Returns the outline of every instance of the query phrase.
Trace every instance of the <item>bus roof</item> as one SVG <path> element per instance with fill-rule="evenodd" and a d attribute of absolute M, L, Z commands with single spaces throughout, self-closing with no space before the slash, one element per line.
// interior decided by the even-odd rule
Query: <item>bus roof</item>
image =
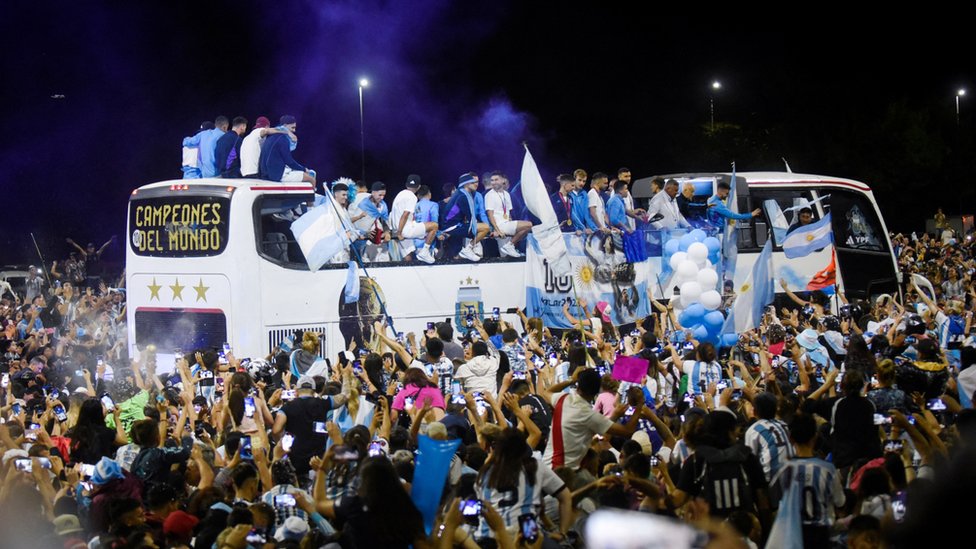
<path fill-rule="evenodd" d="M 870 187 L 862 182 L 854 180 L 830 176 L 785 172 L 736 172 L 736 177 L 745 179 L 749 185 L 792 186 L 835 186 L 851 188 L 867 193 L 871 192 Z M 714 176 L 719 175 L 731 177 L 731 172 L 691 172 L 687 173 L 678 173 L 659 176 L 665 179 L 672 178 L 694 178 Z"/>
<path fill-rule="evenodd" d="M 212 178 L 200 178 L 196 179 L 175 179 L 157 182 L 141 186 L 133 190 L 132 195 L 137 196 L 139 191 L 148 190 L 164 190 L 168 188 L 172 190 L 190 190 L 197 186 L 206 187 L 222 187 L 229 191 L 240 189 L 248 189 L 258 191 L 309 193 L 314 192 L 314 188 L 311 184 L 302 182 L 276 182 L 257 179 L 244 178 L 238 179 Z"/>

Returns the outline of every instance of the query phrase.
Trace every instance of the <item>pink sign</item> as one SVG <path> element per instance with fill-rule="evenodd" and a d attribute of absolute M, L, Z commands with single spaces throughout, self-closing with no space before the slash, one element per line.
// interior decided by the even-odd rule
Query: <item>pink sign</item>
<path fill-rule="evenodd" d="M 612 377 L 618 380 L 637 383 L 640 383 L 646 374 L 650 363 L 646 360 L 641 358 L 626 356 L 618 356 L 615 361 L 613 366 Z"/>

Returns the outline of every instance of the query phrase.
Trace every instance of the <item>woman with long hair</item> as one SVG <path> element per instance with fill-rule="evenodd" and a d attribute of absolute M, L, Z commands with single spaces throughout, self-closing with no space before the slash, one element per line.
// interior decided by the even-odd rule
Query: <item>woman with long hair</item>
<path fill-rule="evenodd" d="M 359 472 L 359 487 L 355 494 L 334 499 L 316 498 L 316 510 L 329 519 L 344 524 L 339 542 L 344 549 L 363 549 L 375 547 L 391 548 L 428 547 L 422 516 L 401 483 L 391 461 L 384 456 L 363 459 Z M 322 463 L 330 460 L 331 447 Z"/>
<path fill-rule="evenodd" d="M 83 402 L 79 411 L 77 422 L 67 433 L 67 437 L 71 439 L 70 452 L 71 458 L 73 463 L 96 464 L 103 457 L 114 459 L 117 447 L 126 444 L 128 440 L 119 419 L 120 410 L 117 406 L 114 411 L 116 429 L 112 430 L 105 425 L 105 412 L 102 402 L 97 398 L 92 397 Z"/>
<path fill-rule="evenodd" d="M 537 505 L 541 500 L 540 468 L 527 443 L 525 435 L 514 428 L 505 428 L 494 441 L 488 458 L 478 475 L 475 485 L 475 494 L 478 499 L 489 502 L 501 516 L 507 527 L 518 526 L 518 516 L 527 512 L 540 513 Z M 480 525 L 473 535 L 477 540 L 490 537 L 491 530 L 486 521 L 481 521 Z"/>
<path fill-rule="evenodd" d="M 876 358 L 869 348 L 863 336 L 855 333 L 851 335 L 847 348 L 847 354 L 844 360 L 844 365 L 845 371 L 856 369 L 860 370 L 867 378 L 874 375 L 877 365 Z"/>

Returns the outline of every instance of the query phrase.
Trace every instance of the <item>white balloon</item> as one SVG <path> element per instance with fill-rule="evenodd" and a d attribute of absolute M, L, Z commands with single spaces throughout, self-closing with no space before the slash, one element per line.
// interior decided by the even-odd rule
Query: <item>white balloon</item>
<path fill-rule="evenodd" d="M 700 285 L 697 281 L 692 280 L 684 283 L 680 286 L 682 302 L 686 303 L 686 306 L 691 303 L 698 301 L 702 293 L 702 289 Z"/>
<path fill-rule="evenodd" d="M 697 274 L 697 280 L 703 289 L 711 289 L 715 288 L 718 281 L 718 275 L 716 271 L 708 266 L 699 270 Z"/>
<path fill-rule="evenodd" d="M 682 294 L 679 301 L 682 303 L 683 307 L 687 307 L 698 301 L 694 300 L 683 294 Z"/>
<path fill-rule="evenodd" d="M 708 253 L 708 249 L 706 245 L 700 242 L 695 242 L 688 247 L 687 251 L 688 257 L 696 261 L 707 260 Z"/>
<path fill-rule="evenodd" d="M 678 265 L 676 271 L 678 276 L 687 279 L 695 279 L 696 276 L 699 269 L 697 265 L 693 260 L 686 259 Z"/>
<path fill-rule="evenodd" d="M 721 306 L 722 302 L 721 294 L 715 290 L 708 290 L 700 294 L 699 300 L 704 307 L 708 310 L 716 310 Z"/>
<path fill-rule="evenodd" d="M 679 251 L 673 254 L 669 260 L 669 264 L 673 270 L 677 270 L 678 266 L 687 259 L 687 253 Z"/>

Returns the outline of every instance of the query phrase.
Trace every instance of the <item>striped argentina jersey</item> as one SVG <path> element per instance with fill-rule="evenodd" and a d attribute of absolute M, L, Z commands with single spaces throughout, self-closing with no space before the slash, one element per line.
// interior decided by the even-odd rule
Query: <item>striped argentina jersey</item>
<path fill-rule="evenodd" d="M 746 446 L 750 448 L 759 459 L 766 478 L 769 482 L 787 460 L 795 456 L 794 450 L 789 438 L 788 430 L 785 423 L 777 419 L 767 420 L 761 419 L 752 424 L 745 433 L 744 441 Z"/>
<path fill-rule="evenodd" d="M 537 464 L 535 477 L 530 484 L 526 471 L 519 472 L 518 485 L 508 490 L 501 491 L 493 489 L 487 486 L 490 471 L 484 474 L 477 482 L 475 488 L 476 493 L 480 499 L 490 502 L 499 514 L 506 526 L 510 528 L 518 526 L 518 517 L 523 514 L 535 514 L 538 518 L 542 511 L 542 498 L 544 494 L 553 496 L 566 487 L 563 481 L 555 474 L 551 468 L 544 465 L 536 452 L 535 457 Z M 482 539 L 492 537 L 491 530 L 483 516 L 479 525 L 473 533 L 474 539 Z"/>
<path fill-rule="evenodd" d="M 818 458 L 809 457 L 807 458 L 793 458 L 786 462 L 770 484 L 772 501 L 778 502 L 791 483 L 798 483 L 801 488 L 800 506 L 801 510 L 801 519 L 804 525 L 832 527 L 835 516 L 834 508 L 845 504 L 845 496 L 839 475 L 833 464 Z"/>

